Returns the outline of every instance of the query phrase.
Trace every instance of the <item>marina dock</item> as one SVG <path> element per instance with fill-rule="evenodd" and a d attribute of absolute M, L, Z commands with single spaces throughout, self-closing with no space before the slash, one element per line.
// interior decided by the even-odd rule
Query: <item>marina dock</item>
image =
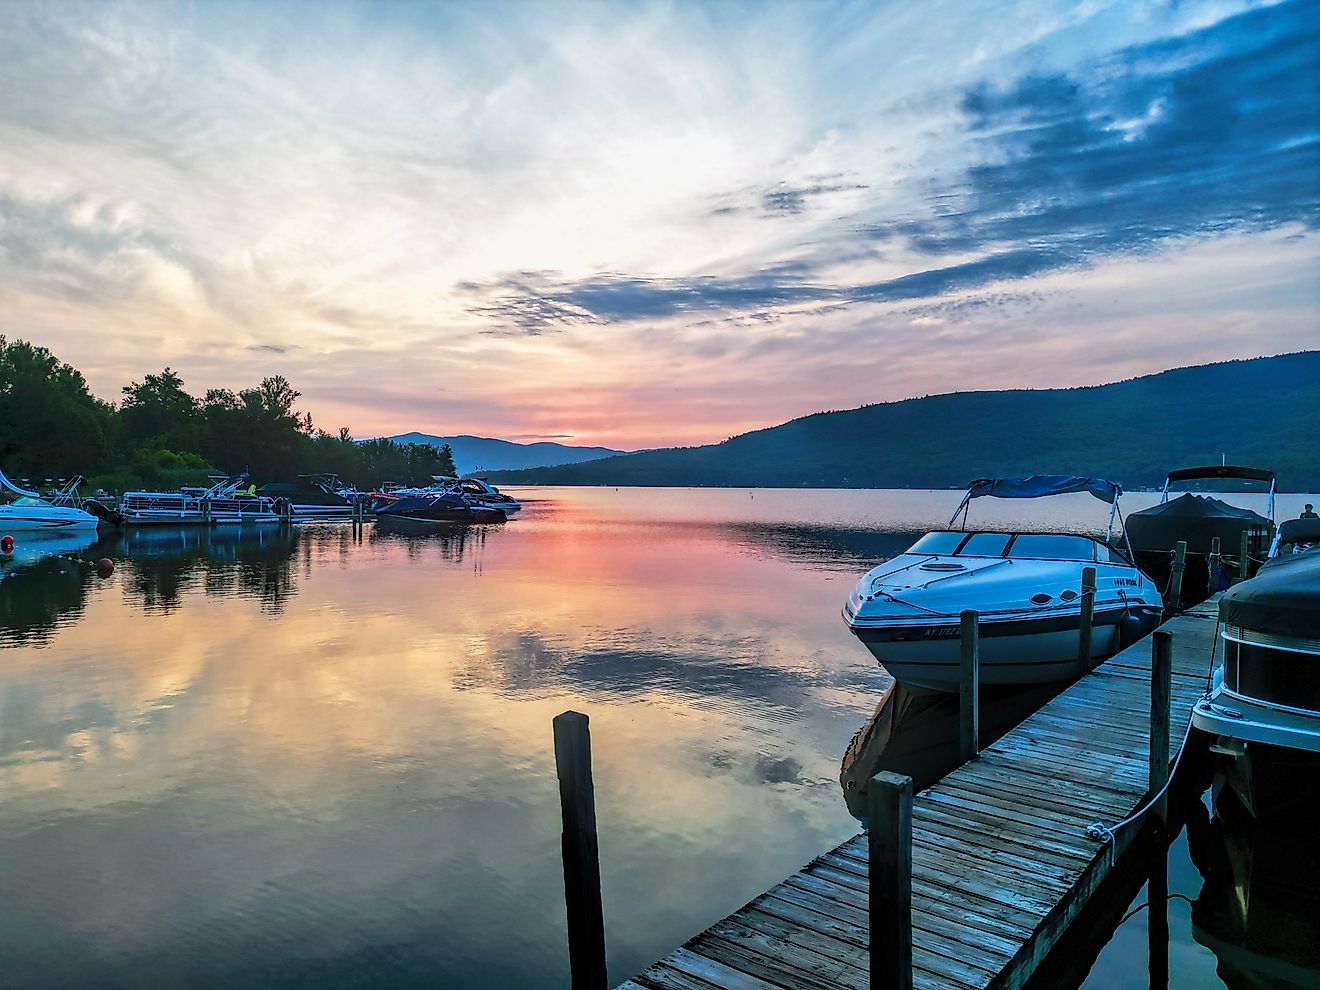
<path fill-rule="evenodd" d="M 964 990 L 1021 987 L 1062 936 L 1142 825 L 1113 828 L 1144 807 L 1149 790 L 1153 635 L 1147 637 L 1095 668 L 977 756 L 914 797 L 911 804 L 911 966 L 913 987 Z M 618 990 L 779 990 L 871 987 L 868 835 L 863 833 L 826 853 L 623 984 Z M 1217 599 L 1213 599 L 1162 624 L 1171 637 L 1169 760 L 1176 759 L 1194 703 L 1205 693 L 1216 647 Z"/>

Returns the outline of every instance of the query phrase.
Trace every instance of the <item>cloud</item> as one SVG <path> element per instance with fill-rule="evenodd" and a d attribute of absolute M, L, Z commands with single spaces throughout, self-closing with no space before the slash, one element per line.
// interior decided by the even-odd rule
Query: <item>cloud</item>
<path fill-rule="evenodd" d="M 1 6 L 0 115 L 0 327 L 53 347 L 104 395 L 168 362 L 199 387 L 242 387 L 275 370 L 296 381 L 317 421 L 351 423 L 357 432 L 538 433 L 626 447 L 706 440 L 816 409 L 960 387 L 1050 384 L 1022 348 L 1049 352 L 1049 375 L 1074 383 L 1195 360 L 1309 346 L 1314 338 L 1320 62 L 1308 4 L 1216 0 L 1153 5 L 1044 3 L 985 11 L 962 4 L 707 6 L 643 2 L 629 7 L 340 4 L 327 13 L 279 3 L 232 8 L 164 4 Z M 1112 359 L 1085 345 L 1099 327 L 1129 350 Z M 1166 341 L 1145 331 L 1158 311 Z"/>
<path fill-rule="evenodd" d="M 1305 4 L 1287 4 L 1237 15 L 1185 35 L 1126 48 L 1068 73 L 1028 74 L 1003 85 L 981 82 L 965 91 L 958 107 L 974 159 L 946 184 L 929 190 L 917 210 L 869 223 L 854 217 L 865 236 L 903 254 L 916 269 L 893 277 L 854 284 L 827 281 L 823 273 L 837 266 L 838 243 L 826 240 L 793 265 L 766 271 L 680 277 L 609 273 L 559 282 L 542 272 L 532 290 L 510 278 L 500 284 L 500 303 L 473 310 L 543 332 L 561 323 L 652 320 L 710 311 L 742 312 L 769 321 L 768 309 L 807 302 L 851 303 L 929 299 L 1069 268 L 1085 268 L 1110 257 L 1151 254 L 1180 239 L 1278 227 L 1299 222 L 1314 230 L 1320 220 L 1320 123 L 1313 97 L 1320 89 L 1320 40 Z M 863 183 L 784 184 L 755 193 L 766 215 L 799 215 L 810 197 L 868 188 Z M 952 264 L 918 267 L 923 261 L 973 255 Z M 746 209 L 725 201 L 714 212 L 725 215 Z"/>

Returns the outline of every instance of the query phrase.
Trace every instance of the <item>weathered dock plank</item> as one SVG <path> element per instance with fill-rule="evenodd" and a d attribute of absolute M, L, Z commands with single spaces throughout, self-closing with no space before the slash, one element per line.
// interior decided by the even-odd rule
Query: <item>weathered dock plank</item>
<path fill-rule="evenodd" d="M 1087 901 L 1132 835 L 1124 829 L 1106 843 L 1087 834 L 1092 823 L 1113 826 L 1143 806 L 1148 790 L 1152 638 L 1147 638 L 1098 667 L 973 759 L 915 797 L 912 803 L 912 958 L 914 987 L 982 990 L 1020 987 Z M 619 990 L 780 990 L 846 987 L 864 990 L 869 986 L 867 840 L 863 833 L 823 855 L 622 985 Z M 1173 637 L 1169 756 L 1177 756 L 1193 704 L 1204 692 L 1215 649 L 1216 604 L 1213 600 L 1162 625 Z"/>

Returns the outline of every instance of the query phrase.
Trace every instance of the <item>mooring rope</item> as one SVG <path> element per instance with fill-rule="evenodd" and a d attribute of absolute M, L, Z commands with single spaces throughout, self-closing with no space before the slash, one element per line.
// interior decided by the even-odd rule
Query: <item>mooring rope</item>
<path fill-rule="evenodd" d="M 1193 726 L 1191 716 L 1189 712 L 1186 729 L 1177 754 L 1169 771 L 1166 781 L 1159 791 L 1150 798 L 1146 804 L 1119 822 L 1109 825 L 1099 822 L 1093 823 L 1087 827 L 1086 834 L 1095 840 L 1106 843 L 1112 842 L 1116 831 L 1137 820 L 1158 803 L 1171 785 L 1186 749 Z M 1213 678 L 1214 658 L 1219 638 L 1220 621 L 1216 618 L 1216 624 L 1212 640 L 1209 666 L 1206 679 L 1206 690 L 1197 703 L 1209 697 Z"/>

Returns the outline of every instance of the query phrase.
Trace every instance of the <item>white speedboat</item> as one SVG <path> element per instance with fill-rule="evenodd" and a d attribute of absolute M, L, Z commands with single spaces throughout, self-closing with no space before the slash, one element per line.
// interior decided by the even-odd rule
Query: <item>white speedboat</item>
<path fill-rule="evenodd" d="M 1224 649 L 1223 660 L 1212 675 L 1212 691 L 1193 708 L 1192 725 L 1215 737 L 1215 748 L 1222 753 L 1294 761 L 1298 754 L 1312 754 L 1304 759 L 1314 765 L 1320 750 L 1320 549 L 1312 549 L 1267 561 L 1255 577 L 1232 587 L 1218 602 Z"/>
<path fill-rule="evenodd" d="M 1163 605 L 1158 587 L 1134 565 L 1130 554 L 1113 543 L 1120 487 L 1102 479 L 1062 476 L 974 481 L 946 529 L 926 534 L 905 552 L 877 566 L 856 583 L 842 612 L 850 629 L 894 677 L 912 691 L 958 691 L 960 664 L 960 615 L 965 609 L 979 612 L 980 683 L 991 685 L 1033 684 L 1071 679 L 1140 638 L 1160 622 Z M 1031 498 L 1086 491 L 1112 505 L 1106 539 L 1077 534 L 999 530 L 986 532 L 951 528 L 976 497 Z M 1079 656 L 1083 570 L 1096 568 L 1091 657 Z"/>
<path fill-rule="evenodd" d="M 95 516 L 81 508 L 77 495 L 77 487 L 82 477 L 73 478 L 49 498 L 16 486 L 0 472 L 0 489 L 5 500 L 0 502 L 0 532 L 7 533 L 21 532 L 96 531 L 98 521 Z"/>
<path fill-rule="evenodd" d="M 271 523 L 279 521 L 274 500 L 257 494 L 253 491 L 239 491 L 247 476 L 242 474 L 230 477 L 213 477 L 210 488 L 183 488 L 177 491 L 128 491 L 120 499 L 119 510 L 129 525 L 158 524 L 212 524 Z"/>

